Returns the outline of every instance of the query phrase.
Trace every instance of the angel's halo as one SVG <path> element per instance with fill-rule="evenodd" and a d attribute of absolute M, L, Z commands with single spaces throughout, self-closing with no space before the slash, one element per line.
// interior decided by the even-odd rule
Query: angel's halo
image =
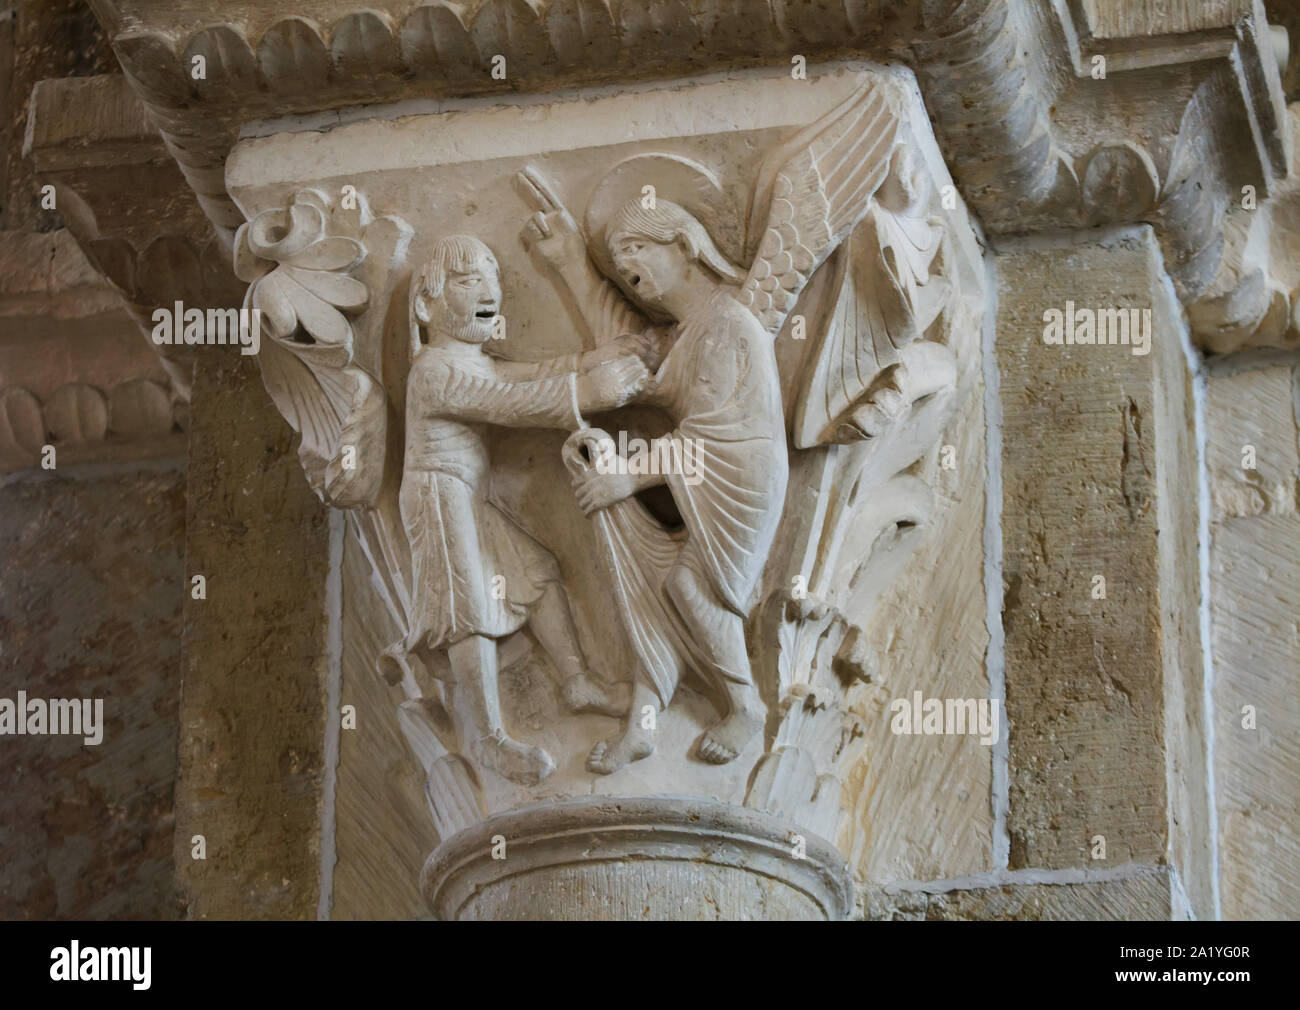
<path fill-rule="evenodd" d="M 612 216 L 627 203 L 644 198 L 644 186 L 653 186 L 655 197 L 677 204 L 695 217 L 704 227 L 721 253 L 732 263 L 740 265 L 741 243 L 739 239 L 740 216 L 737 207 L 727 195 L 715 174 L 702 164 L 678 155 L 657 153 L 631 156 L 615 164 L 594 188 L 586 209 L 585 224 L 590 252 L 607 276 L 615 276 L 606 245 L 606 227 Z"/>

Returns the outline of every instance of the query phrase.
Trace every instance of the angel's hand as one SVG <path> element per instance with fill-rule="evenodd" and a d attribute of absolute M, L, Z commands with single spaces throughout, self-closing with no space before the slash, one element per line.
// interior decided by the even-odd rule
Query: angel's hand
<path fill-rule="evenodd" d="M 595 412 L 612 409 L 623 406 L 644 389 L 650 381 L 650 373 L 638 356 L 628 354 L 600 363 L 590 370 L 579 375 L 577 389 L 580 408 L 583 413 Z"/>
<path fill-rule="evenodd" d="M 628 474 L 624 465 L 619 472 L 603 472 L 593 467 L 572 477 L 576 500 L 585 515 L 631 497 L 639 488 L 639 482 L 636 476 Z"/>
<path fill-rule="evenodd" d="M 578 224 L 540 176 L 531 169 L 526 168 L 517 174 L 520 185 L 527 198 L 537 209 L 525 224 L 521 232 L 521 238 L 526 248 L 534 250 L 551 266 L 561 272 L 583 265 L 587 257 L 586 243 Z"/>

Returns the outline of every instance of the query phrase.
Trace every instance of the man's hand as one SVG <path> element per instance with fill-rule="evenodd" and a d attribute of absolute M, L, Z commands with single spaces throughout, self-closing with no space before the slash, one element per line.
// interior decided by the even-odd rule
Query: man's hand
<path fill-rule="evenodd" d="M 584 372 L 606 362 L 611 361 L 623 356 L 635 355 L 641 359 L 649 371 L 654 372 L 658 368 L 662 358 L 659 347 L 660 341 L 658 336 L 653 330 L 642 332 L 625 334 L 593 350 L 584 353 L 581 358 L 581 367 Z"/>
<path fill-rule="evenodd" d="M 586 261 L 587 253 L 585 240 L 575 220 L 538 174 L 530 168 L 525 168 L 517 174 L 521 188 L 531 203 L 538 208 L 522 229 L 521 238 L 526 248 L 536 250 L 543 260 L 561 273 L 583 265 Z"/>
<path fill-rule="evenodd" d="M 577 390 L 580 409 L 584 413 L 613 409 L 629 402 L 650 383 L 650 373 L 638 356 L 625 354 L 614 359 L 597 364 L 594 368 L 579 375 L 577 381 Z"/>

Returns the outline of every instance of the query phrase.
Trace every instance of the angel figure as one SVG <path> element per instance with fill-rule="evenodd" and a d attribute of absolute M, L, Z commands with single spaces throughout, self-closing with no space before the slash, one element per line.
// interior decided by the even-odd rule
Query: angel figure
<path fill-rule="evenodd" d="M 658 343 L 650 364 L 658 371 L 636 402 L 660 407 L 672 421 L 661 458 L 682 460 L 690 443 L 701 479 L 687 481 L 680 473 L 636 474 L 627 466 L 591 466 L 590 455 L 610 437 L 591 428 L 571 435 L 565 454 L 579 504 L 594 521 L 628 636 L 640 661 L 625 727 L 617 738 L 596 744 L 588 756 L 588 769 L 605 774 L 652 753 L 654 720 L 644 714 L 666 708 L 684 671 L 693 670 L 711 681 L 725 702 L 725 714 L 697 740 L 698 757 L 718 765 L 736 758 L 764 725 L 766 713 L 751 670 L 744 629 L 785 505 L 789 465 L 787 416 L 774 341 L 810 277 L 869 212 L 895 161 L 898 115 L 886 99 L 887 86 L 864 85 L 829 113 L 769 153 L 761 168 L 751 202 L 747 270 L 735 265 L 714 238 L 727 227 L 726 213 L 702 198 L 713 178 L 704 167 L 672 155 L 633 158 L 615 167 L 591 197 L 586 217 L 587 238 L 538 173 L 526 169 L 521 178 L 538 211 L 524 227 L 524 239 L 552 266 L 598 340 L 641 329 Z M 807 342 L 817 359 L 801 367 L 797 424 L 796 447 L 868 437 L 909 398 L 899 387 L 906 374 L 906 351 L 925 322 L 887 312 L 874 334 L 837 331 Z M 880 247 L 873 252 L 896 290 L 880 298 L 906 301 L 935 248 L 905 258 Z M 655 521 L 634 496 L 666 482 L 684 528 L 676 532 Z M 893 347 L 891 359 L 867 368 L 875 351 L 854 341 Z M 648 178 L 682 202 L 644 195 Z"/>
<path fill-rule="evenodd" d="M 502 304 L 498 263 L 486 244 L 469 236 L 439 238 L 426 265 L 413 277 L 408 301 L 412 364 L 407 382 L 404 465 L 399 498 L 401 518 L 410 547 L 412 574 L 411 616 L 408 633 L 387 651 L 389 655 L 445 650 L 450 670 L 447 699 L 463 745 L 476 761 L 513 781 L 534 785 L 554 769 L 552 758 L 541 748 L 515 741 L 504 727 L 498 693 L 497 642 L 527 625 L 559 672 L 562 701 L 570 710 L 622 715 L 628 699 L 588 674 L 555 558 L 488 498 L 490 467 L 483 426 L 574 428 L 575 411 L 598 411 L 622 405 L 641 389 L 648 376 L 641 359 L 618 346 L 531 363 L 502 360 L 483 352 Z"/>

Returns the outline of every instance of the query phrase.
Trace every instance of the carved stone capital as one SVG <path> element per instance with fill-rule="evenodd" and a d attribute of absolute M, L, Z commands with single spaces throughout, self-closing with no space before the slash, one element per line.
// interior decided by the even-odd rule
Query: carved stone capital
<path fill-rule="evenodd" d="M 229 157 L 227 186 L 247 219 L 235 237 L 235 265 L 262 324 L 261 371 L 274 403 L 301 435 L 300 455 L 316 493 L 349 512 L 351 534 L 372 568 L 372 594 L 346 603 L 390 637 L 353 676 L 383 675 L 394 688 L 395 719 L 426 776 L 426 800 L 441 843 L 425 868 L 424 893 L 439 916 L 494 916 L 515 900 L 517 872 L 531 876 L 538 898 L 512 915 L 630 914 L 646 884 L 668 902 L 645 913 L 665 917 L 693 889 L 689 915 L 741 915 L 752 897 L 777 917 L 844 917 L 848 908 L 845 858 L 858 844 L 842 816 L 866 749 L 863 717 L 883 676 L 866 642 L 877 601 L 930 530 L 939 444 L 976 394 L 983 275 L 973 234 L 924 119 L 913 76 L 844 63 L 799 80 L 784 74 L 731 81 L 705 80 L 647 94 L 563 93 L 549 104 L 507 103 L 246 137 Z M 575 906 L 559 894 L 607 872 L 628 875 Z M 483 846 L 501 835 L 519 856 L 504 872 Z"/>

